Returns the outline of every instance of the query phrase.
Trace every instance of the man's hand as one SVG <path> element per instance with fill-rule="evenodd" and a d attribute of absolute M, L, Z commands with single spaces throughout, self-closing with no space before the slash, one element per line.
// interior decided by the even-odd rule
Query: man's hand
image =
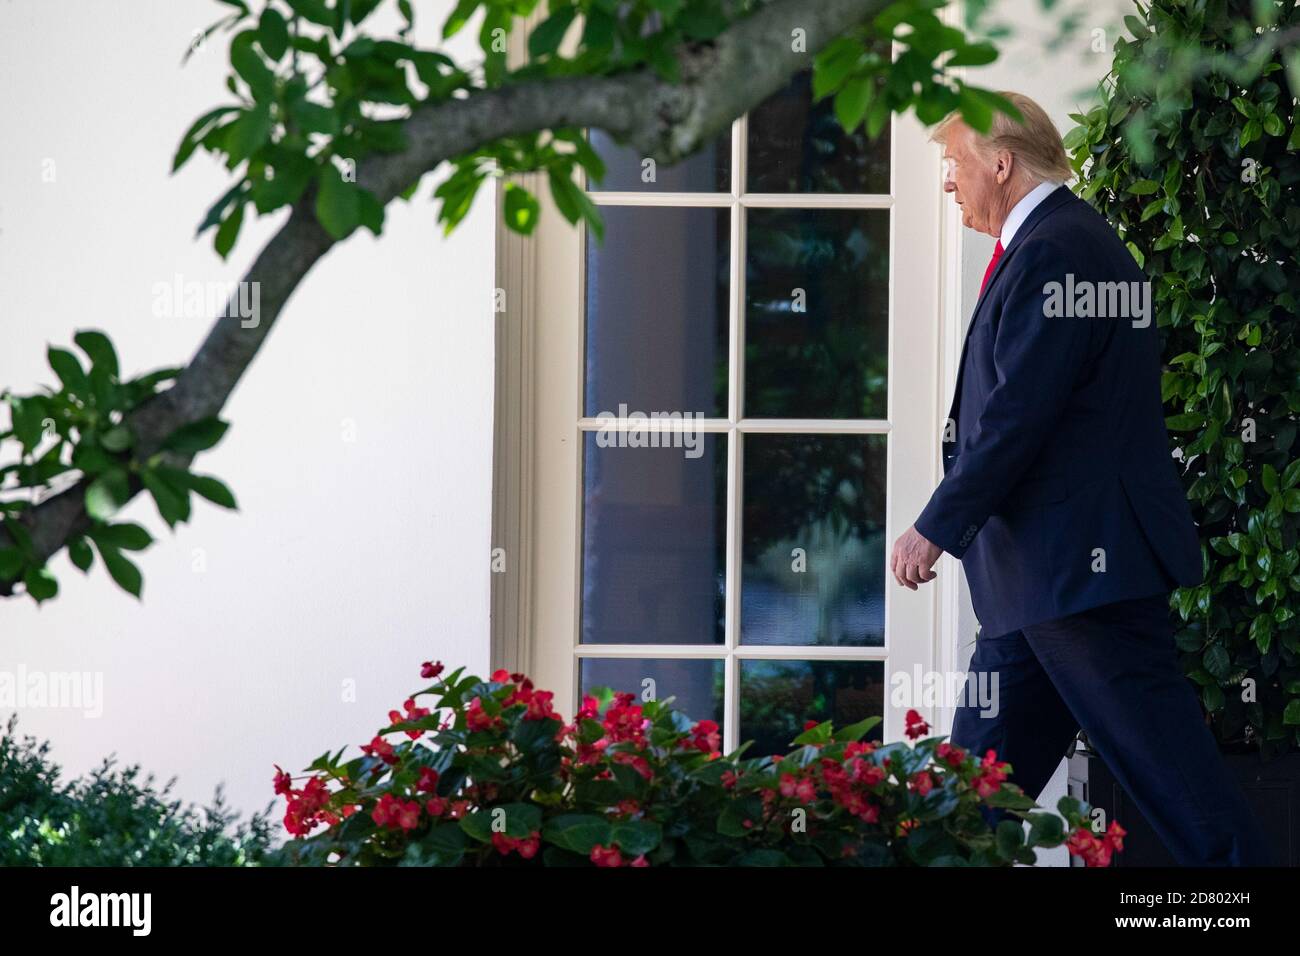
<path fill-rule="evenodd" d="M 936 575 L 931 569 L 943 552 L 941 548 L 931 542 L 923 536 L 912 526 L 896 540 L 893 547 L 890 564 L 891 571 L 899 584 L 916 591 L 919 584 L 935 579 Z"/>

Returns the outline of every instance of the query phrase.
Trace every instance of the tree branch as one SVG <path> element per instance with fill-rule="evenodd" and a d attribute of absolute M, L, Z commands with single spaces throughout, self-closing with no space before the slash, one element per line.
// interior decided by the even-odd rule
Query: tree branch
<path fill-rule="evenodd" d="M 506 137 L 562 127 L 597 127 L 641 154 L 665 165 L 678 162 L 710 142 L 736 119 L 782 88 L 793 75 L 811 66 L 813 56 L 831 41 L 876 14 L 888 0 L 777 0 L 732 25 L 710 43 L 687 43 L 677 50 L 681 73 L 679 83 L 666 82 L 647 66 L 615 75 L 545 79 L 487 90 L 418 107 L 405 124 L 408 147 L 401 152 L 370 157 L 358 167 L 358 182 L 386 204 L 441 163 Z M 317 222 L 310 193 L 296 204 L 284 225 L 266 244 L 242 281 L 260 284 L 260 322 L 245 328 L 236 308 L 227 308 L 228 318 L 219 318 L 173 387 L 137 409 L 131 418 L 139 456 L 150 457 L 178 426 L 219 414 L 297 286 L 335 242 Z M 90 525 L 84 506 L 84 481 L 28 510 L 22 517 L 39 559 L 46 560 Z M 793 50 L 794 30 L 804 31 L 807 52 Z M 0 582 L 0 594 L 12 594 L 13 584 Z M 0 528 L 0 548 L 13 544 Z"/>

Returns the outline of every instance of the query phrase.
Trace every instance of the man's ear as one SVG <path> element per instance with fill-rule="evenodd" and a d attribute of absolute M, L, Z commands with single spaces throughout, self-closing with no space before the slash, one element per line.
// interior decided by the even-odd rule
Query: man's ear
<path fill-rule="evenodd" d="M 996 164 L 995 173 L 996 179 L 999 185 L 1005 185 L 1011 178 L 1014 172 L 1014 155 L 1009 151 L 999 151 L 996 156 Z"/>

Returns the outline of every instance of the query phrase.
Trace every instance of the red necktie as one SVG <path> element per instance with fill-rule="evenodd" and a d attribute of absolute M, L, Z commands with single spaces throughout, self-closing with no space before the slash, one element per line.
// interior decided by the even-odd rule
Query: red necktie
<path fill-rule="evenodd" d="M 1000 238 L 996 243 L 995 248 L 983 278 L 980 291 L 981 296 L 1000 258 L 1004 251 Z"/>

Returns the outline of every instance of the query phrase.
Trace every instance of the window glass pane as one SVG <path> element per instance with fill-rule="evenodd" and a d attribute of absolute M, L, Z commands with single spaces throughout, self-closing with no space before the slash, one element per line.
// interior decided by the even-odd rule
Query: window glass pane
<path fill-rule="evenodd" d="M 834 96 L 813 104 L 810 70 L 797 74 L 786 88 L 769 98 L 750 114 L 748 129 L 747 191 L 758 193 L 785 193 L 890 194 L 890 126 L 888 122 L 875 141 L 868 138 L 864 124 L 848 135 L 834 115 Z"/>
<path fill-rule="evenodd" d="M 724 666 L 721 660 L 632 659 L 603 659 L 583 658 L 580 663 L 581 694 L 587 694 L 599 687 L 607 687 L 616 692 L 631 692 L 640 701 L 645 699 L 664 700 L 673 696 L 672 706 L 696 721 L 709 719 L 723 727 L 723 680 Z"/>
<path fill-rule="evenodd" d="M 726 418 L 727 400 L 729 253 L 729 210 L 708 208 L 665 208 L 602 206 L 600 211 L 606 227 L 603 244 L 587 231 L 585 415 L 594 417 L 605 411 L 618 416 L 621 404 L 632 412 L 674 411 Z"/>
<path fill-rule="evenodd" d="M 838 729 L 869 717 L 883 715 L 883 662 L 791 661 L 742 660 L 740 664 L 740 743 L 753 740 L 755 744 L 744 753 L 749 757 L 788 752 L 790 742 L 802 732 L 806 721 L 831 719 Z M 878 724 L 862 739 L 882 741 L 882 725 Z"/>
<path fill-rule="evenodd" d="M 726 495 L 726 436 L 696 432 L 686 436 L 694 447 L 611 447 L 612 433 L 587 432 L 585 439 L 582 621 L 582 643 L 712 644 L 724 642 L 724 614 Z"/>
<path fill-rule="evenodd" d="M 741 640 L 742 644 L 884 646 L 886 437 L 882 435 L 787 435 L 747 434 L 744 439 Z"/>
<path fill-rule="evenodd" d="M 763 418 L 885 418 L 887 414 L 889 271 L 889 212 L 885 210 L 801 209 L 757 209 L 747 210 L 745 322 L 745 417 Z"/>
<path fill-rule="evenodd" d="M 589 142 L 606 165 L 605 178 L 600 182 L 587 178 L 587 191 L 678 192 L 729 192 L 731 169 L 731 136 L 729 130 L 694 154 L 671 166 L 656 165 L 632 149 L 618 144 L 600 129 L 589 130 Z"/>

